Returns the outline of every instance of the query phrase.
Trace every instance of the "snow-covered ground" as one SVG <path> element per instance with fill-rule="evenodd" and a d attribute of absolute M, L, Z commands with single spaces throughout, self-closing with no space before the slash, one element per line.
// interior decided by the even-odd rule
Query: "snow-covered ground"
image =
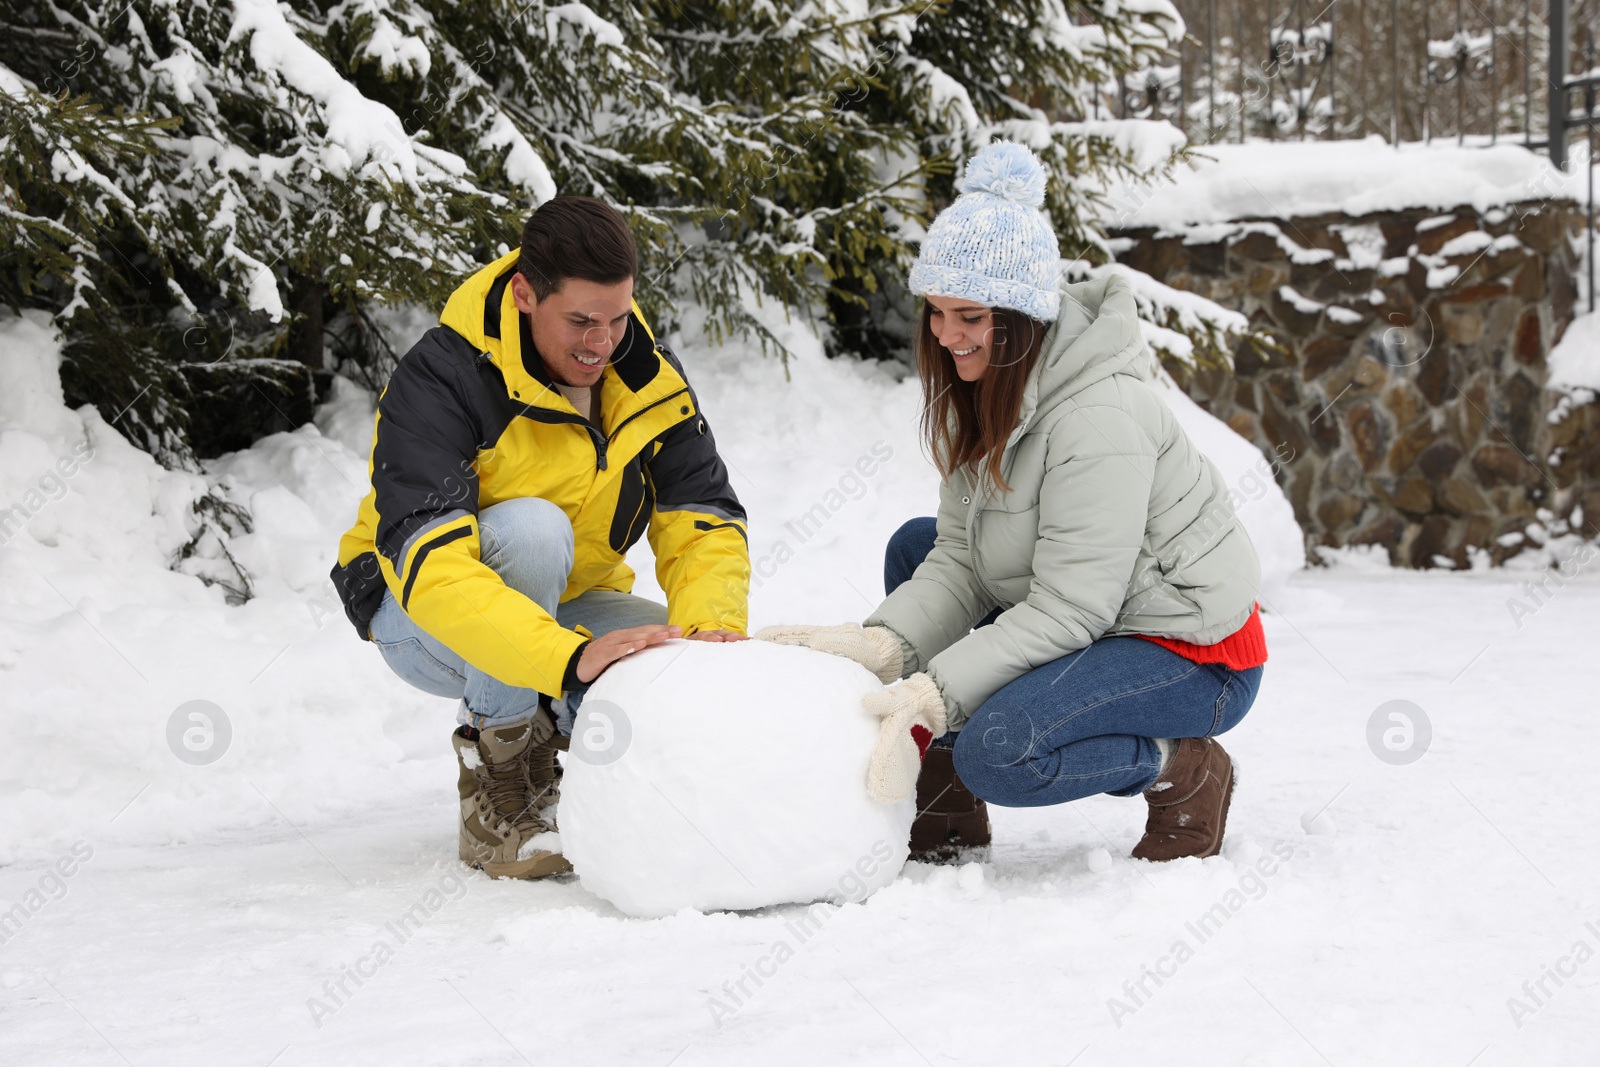
<path fill-rule="evenodd" d="M 242 608 L 168 564 L 201 477 L 163 472 L 92 412 L 62 406 L 48 333 L 34 321 L 0 322 L 0 506 L 22 506 L 28 526 L 0 532 L 0 1064 L 43 1064 L 911 1064 L 1121 1065 L 1164 1054 L 1201 1065 L 1590 1063 L 1600 1008 L 1600 864 L 1589 805 L 1596 738 L 1592 650 L 1600 595 L 1591 548 L 1567 541 L 1494 572 L 1402 572 L 1359 552 L 1301 571 L 1281 495 L 1209 418 L 1172 399 L 1193 434 L 1224 465 L 1270 573 L 1263 593 L 1271 658 L 1255 709 L 1225 741 L 1242 769 L 1224 855 L 1157 867 L 1126 858 L 1144 820 L 1141 802 L 1105 797 L 1047 810 L 996 810 L 993 855 L 962 867 L 913 866 L 864 904 L 625 919 L 574 881 L 493 883 L 456 863 L 450 704 L 407 689 L 348 628 L 324 576 L 364 484 L 370 398 L 349 388 L 309 426 L 213 464 L 207 476 L 253 510 L 257 530 L 233 543 L 259 594 Z M 916 447 L 916 386 L 881 367 L 829 361 L 798 340 L 790 372 L 748 350 L 712 350 L 689 339 L 682 351 L 752 519 L 753 623 L 860 619 L 881 597 L 881 545 L 903 519 L 932 511 L 936 478 Z M 1532 591 L 1550 557 L 1574 554 L 1567 573 Z"/>

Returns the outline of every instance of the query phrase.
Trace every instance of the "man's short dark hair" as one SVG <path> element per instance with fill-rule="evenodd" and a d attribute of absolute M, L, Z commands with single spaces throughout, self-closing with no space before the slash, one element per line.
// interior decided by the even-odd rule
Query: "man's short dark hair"
<path fill-rule="evenodd" d="M 621 213 L 603 201 L 585 196 L 559 196 L 536 208 L 524 228 L 518 266 L 539 300 L 545 299 L 571 277 L 603 284 L 615 284 L 636 277 L 638 268 L 637 245 Z"/>

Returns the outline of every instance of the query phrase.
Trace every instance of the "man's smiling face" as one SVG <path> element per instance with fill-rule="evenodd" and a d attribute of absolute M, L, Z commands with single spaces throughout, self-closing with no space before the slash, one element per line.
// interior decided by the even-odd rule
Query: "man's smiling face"
<path fill-rule="evenodd" d="M 586 387 L 597 382 L 624 336 L 632 302 L 634 279 L 607 284 L 569 277 L 541 301 L 520 272 L 513 276 L 511 286 L 516 307 L 528 316 L 533 341 L 553 381 L 569 386 Z"/>

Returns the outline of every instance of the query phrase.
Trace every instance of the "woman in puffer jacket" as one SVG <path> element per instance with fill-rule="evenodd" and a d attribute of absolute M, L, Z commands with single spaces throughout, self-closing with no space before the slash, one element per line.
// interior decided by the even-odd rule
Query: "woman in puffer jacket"
<path fill-rule="evenodd" d="M 1037 158 L 1023 145 L 999 141 L 970 160 L 958 199 L 933 222 L 909 280 L 924 301 L 916 352 L 924 392 L 923 431 L 943 478 L 938 516 L 910 520 L 892 537 L 885 554 L 886 599 L 863 625 L 771 627 L 756 636 L 849 656 L 879 676 L 887 687 L 866 699 L 883 724 L 867 782 L 873 796 L 890 803 L 918 791 L 913 855 L 943 859 L 990 839 L 985 801 L 1005 806 L 1050 806 L 1098 793 L 1145 797 L 1149 818 L 1133 856 L 1155 861 L 1219 852 L 1235 777 L 1231 759 L 1213 737 L 1237 725 L 1254 701 L 1267 655 L 1256 602 L 1260 564 L 1216 466 L 1195 448 L 1149 381 L 1154 369 L 1127 280 L 1113 274 L 1082 283 L 1058 284 L 1058 243 L 1043 213 L 1045 175 Z"/>

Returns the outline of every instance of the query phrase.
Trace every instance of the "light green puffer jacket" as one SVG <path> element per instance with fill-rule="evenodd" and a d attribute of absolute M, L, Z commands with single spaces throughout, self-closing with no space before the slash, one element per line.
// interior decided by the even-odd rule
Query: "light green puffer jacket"
<path fill-rule="evenodd" d="M 1220 470 L 1190 442 L 1167 405 L 1147 382 L 1154 360 L 1141 336 L 1133 294 L 1125 278 L 1111 275 L 1062 286 L 1061 316 L 1046 335 L 1040 359 L 1026 386 L 1018 425 L 1006 444 L 1001 470 L 1012 491 L 1002 492 L 963 469 L 942 484 L 935 547 L 913 576 L 887 598 L 865 624 L 886 626 L 901 637 L 905 658 L 903 676 L 926 670 L 943 693 L 953 729 L 1006 683 L 1107 635 L 1150 634 L 1210 645 L 1232 634 L 1247 621 L 1257 596 L 1261 569 L 1253 545 L 1236 517 Z M 995 606 L 1004 608 L 992 626 L 970 629 Z"/>

